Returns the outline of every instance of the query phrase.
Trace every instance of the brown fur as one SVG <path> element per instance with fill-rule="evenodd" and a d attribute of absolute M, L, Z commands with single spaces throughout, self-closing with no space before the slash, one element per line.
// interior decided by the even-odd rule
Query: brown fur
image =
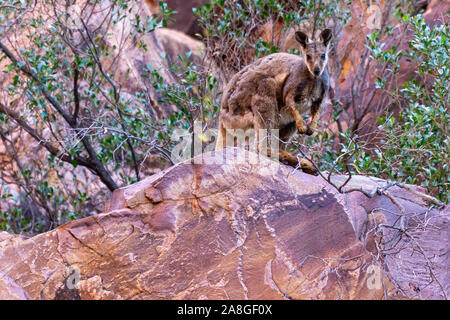
<path fill-rule="evenodd" d="M 262 58 L 249 65 L 233 76 L 224 91 L 222 98 L 219 125 L 219 134 L 215 150 L 219 150 L 226 146 L 226 129 L 279 129 L 280 140 L 288 142 L 297 130 L 303 134 L 311 135 L 317 124 L 320 107 L 328 91 L 329 81 L 327 68 L 328 52 L 328 46 L 331 35 L 330 29 L 326 29 L 321 34 L 318 40 L 310 41 L 305 33 L 296 31 L 296 39 L 300 44 L 301 50 L 304 58 L 289 53 L 276 53 Z M 294 166 L 298 165 L 297 158 L 282 149 L 280 153 L 280 160 Z M 304 159 L 299 163 L 304 171 L 315 172 L 313 165 Z M 305 125 L 301 115 L 309 110 L 311 111 L 311 120 L 309 125 Z"/>

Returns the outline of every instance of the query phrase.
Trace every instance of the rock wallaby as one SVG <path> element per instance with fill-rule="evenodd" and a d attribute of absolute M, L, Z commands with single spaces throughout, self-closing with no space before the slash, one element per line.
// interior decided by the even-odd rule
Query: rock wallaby
<path fill-rule="evenodd" d="M 299 43 L 303 57 L 286 53 L 275 53 L 262 58 L 249 65 L 233 76 L 225 88 L 221 102 L 219 124 L 219 132 L 216 147 L 217 151 L 227 146 L 227 129 L 254 129 L 257 140 L 262 138 L 258 136 L 259 129 L 279 129 L 279 137 L 282 142 L 279 153 L 279 160 L 292 166 L 296 167 L 299 163 L 296 157 L 285 151 L 286 144 L 297 131 L 302 134 L 310 135 L 314 132 L 318 120 L 320 107 L 327 94 L 329 87 L 329 77 L 327 68 L 329 45 L 332 35 L 331 29 L 324 29 L 316 39 L 311 39 L 303 31 L 297 31 L 294 36 Z M 316 173 L 314 166 L 305 159 L 300 159 L 300 165 L 305 172 Z M 310 110 L 311 114 L 310 122 L 307 126 L 301 117 Z"/>

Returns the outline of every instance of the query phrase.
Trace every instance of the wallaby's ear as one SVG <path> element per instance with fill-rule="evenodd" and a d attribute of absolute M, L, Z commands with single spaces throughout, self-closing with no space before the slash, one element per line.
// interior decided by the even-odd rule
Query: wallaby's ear
<path fill-rule="evenodd" d="M 308 40 L 308 36 L 305 33 L 301 31 L 296 31 L 295 36 L 296 40 L 300 43 L 303 48 L 305 48 Z"/>
<path fill-rule="evenodd" d="M 325 29 L 321 32 L 320 37 L 324 45 L 327 46 L 332 37 L 332 33 L 331 29 L 327 28 L 328 29 Z"/>

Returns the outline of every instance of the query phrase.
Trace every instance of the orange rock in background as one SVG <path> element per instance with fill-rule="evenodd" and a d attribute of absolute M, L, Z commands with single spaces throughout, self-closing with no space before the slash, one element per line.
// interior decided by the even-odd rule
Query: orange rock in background
<path fill-rule="evenodd" d="M 195 36 L 197 33 L 201 33 L 201 29 L 197 23 L 192 11 L 193 8 L 200 7 L 206 0 L 166 0 L 167 6 L 173 10 L 177 12 L 172 16 L 175 20 L 168 23 L 168 27 L 185 33 L 191 36 Z M 153 14 L 159 11 L 159 1 L 155 0 L 144 0 Z"/>
<path fill-rule="evenodd" d="M 370 13 L 365 6 L 361 7 L 358 2 L 353 2 L 352 7 L 352 18 L 344 28 L 337 42 L 336 52 L 338 60 L 335 68 L 331 74 L 334 80 L 336 91 L 336 98 L 341 99 L 342 105 L 346 111 L 340 119 L 344 122 L 351 122 L 354 113 L 353 107 L 359 115 L 367 107 L 363 122 L 367 120 L 366 125 L 359 126 L 361 136 L 374 130 L 370 125 L 378 125 L 375 118 L 381 115 L 389 107 L 392 111 L 396 111 L 396 106 L 392 105 L 388 95 L 384 91 L 375 89 L 375 80 L 378 74 L 374 72 L 374 63 L 369 68 L 366 78 L 362 78 L 366 67 L 362 63 L 363 54 L 365 50 L 366 36 L 376 30 L 368 28 L 367 21 Z M 425 1 L 416 1 L 416 9 L 427 7 L 424 13 L 424 19 L 429 26 L 443 23 L 446 12 L 450 9 L 450 0 L 430 0 L 427 5 Z M 386 48 L 396 45 L 400 51 L 408 48 L 408 42 L 411 38 L 411 33 L 409 29 L 405 30 L 399 26 L 395 26 L 395 22 L 391 16 L 389 23 L 394 26 L 393 32 L 382 42 L 386 42 Z M 396 87 L 400 87 L 408 80 L 415 75 L 415 67 L 405 59 L 401 59 Z M 361 91 L 359 85 L 361 81 L 363 85 Z M 352 88 L 355 92 L 353 97 Z"/>

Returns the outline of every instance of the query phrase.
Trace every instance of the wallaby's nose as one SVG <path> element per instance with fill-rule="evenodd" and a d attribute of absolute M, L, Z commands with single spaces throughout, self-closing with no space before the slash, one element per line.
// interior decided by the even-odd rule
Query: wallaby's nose
<path fill-rule="evenodd" d="M 316 76 L 320 74 L 320 69 L 319 68 L 315 68 L 314 71 L 314 73 Z"/>

